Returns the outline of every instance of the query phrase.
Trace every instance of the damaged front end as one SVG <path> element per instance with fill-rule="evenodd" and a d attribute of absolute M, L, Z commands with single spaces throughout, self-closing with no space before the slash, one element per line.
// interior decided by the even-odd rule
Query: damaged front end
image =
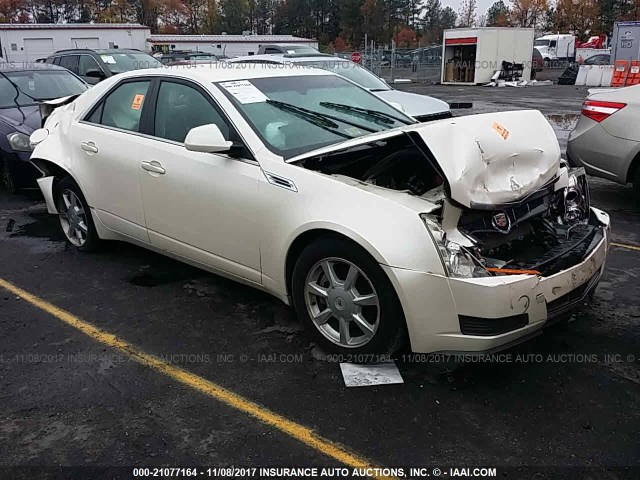
<path fill-rule="evenodd" d="M 580 263 L 605 237 L 604 227 L 590 207 L 587 181 L 584 169 L 569 169 L 563 165 L 560 175 L 549 184 L 520 201 L 482 209 L 459 208 L 446 199 L 439 215 L 421 215 L 434 241 L 439 247 L 446 270 L 452 277 L 465 278 L 520 274 L 538 275 L 547 277 Z"/>
<path fill-rule="evenodd" d="M 340 150 L 325 150 L 294 160 L 304 167 L 330 175 L 339 180 L 356 179 L 361 187 L 401 191 L 430 203 L 420 215 L 439 250 L 445 270 L 450 277 L 469 278 L 520 274 L 547 277 L 580 263 L 605 237 L 606 226 L 590 207 L 587 179 L 583 169 L 571 169 L 561 160 L 557 138 L 546 120 L 538 111 L 518 111 L 460 117 L 431 124 L 408 127 L 371 141 L 362 140 L 349 142 Z"/>

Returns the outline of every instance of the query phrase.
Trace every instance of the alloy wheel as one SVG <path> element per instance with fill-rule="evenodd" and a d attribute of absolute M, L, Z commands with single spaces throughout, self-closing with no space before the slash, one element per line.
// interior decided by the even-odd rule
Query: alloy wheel
<path fill-rule="evenodd" d="M 306 277 L 304 291 L 305 305 L 313 323 L 323 336 L 335 344 L 347 348 L 361 347 L 372 340 L 380 324 L 380 305 L 377 293 L 371 281 L 361 269 L 348 260 L 333 257 L 320 260 L 310 270 Z"/>
<path fill-rule="evenodd" d="M 81 247 L 87 242 L 88 230 L 87 214 L 80 199 L 72 190 L 66 189 L 61 192 L 58 208 L 60 223 L 67 239 L 76 247 Z"/>

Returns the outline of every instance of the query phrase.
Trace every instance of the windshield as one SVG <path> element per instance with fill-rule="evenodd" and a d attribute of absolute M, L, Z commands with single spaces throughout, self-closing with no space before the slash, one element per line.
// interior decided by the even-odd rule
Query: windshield
<path fill-rule="evenodd" d="M 294 54 L 312 53 L 317 54 L 318 50 L 312 47 L 304 45 L 298 46 L 287 45 L 282 47 L 280 47 L 284 50 L 289 54 L 296 53 Z"/>
<path fill-rule="evenodd" d="M 156 59 L 145 53 L 125 52 L 112 52 L 99 54 L 102 60 L 112 74 L 116 74 L 133 70 L 162 67 L 162 64 Z"/>
<path fill-rule="evenodd" d="M 0 76 L 0 108 L 20 106 L 35 105 L 38 100 L 49 100 L 83 93 L 88 87 L 84 82 L 66 70 L 10 71 L 3 70 Z M 20 92 L 16 99 L 16 89 L 12 83 L 17 86 Z"/>
<path fill-rule="evenodd" d="M 544 47 L 549 45 L 550 41 L 545 39 L 539 39 L 534 41 L 534 46 Z"/>
<path fill-rule="evenodd" d="M 342 78 L 332 75 L 296 76 L 262 78 L 217 83 L 221 90 L 229 98 L 270 150 L 286 159 L 315 149 L 374 132 L 398 127 L 415 121 L 377 97 Z"/>
<path fill-rule="evenodd" d="M 378 77 L 366 69 L 350 61 L 322 60 L 324 61 L 318 61 L 300 62 L 304 65 L 311 66 L 327 70 L 342 76 L 367 89 L 374 91 L 390 90 L 390 87 Z"/>
<path fill-rule="evenodd" d="M 211 54 L 202 54 L 198 55 L 190 54 L 188 59 L 197 60 L 216 60 L 219 58 L 215 55 Z"/>

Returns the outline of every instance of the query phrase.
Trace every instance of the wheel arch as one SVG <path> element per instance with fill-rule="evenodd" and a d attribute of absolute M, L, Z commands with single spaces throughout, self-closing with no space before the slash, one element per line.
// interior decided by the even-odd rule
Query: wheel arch
<path fill-rule="evenodd" d="M 627 174 L 626 183 L 632 183 L 637 172 L 640 168 L 640 151 L 638 151 L 633 159 L 630 164 Z"/>
<path fill-rule="evenodd" d="M 57 187 L 60 180 L 67 177 L 71 178 L 79 187 L 82 191 L 79 181 L 75 178 L 74 174 L 64 167 L 48 159 L 35 157 L 30 160 L 33 165 L 42 173 L 42 177 L 36 180 L 45 198 L 48 207 L 49 213 L 57 213 L 55 205 L 55 200 L 57 193 Z M 46 182 L 47 178 L 52 178 L 52 181 Z M 55 211 L 52 212 L 51 205 Z"/>
<path fill-rule="evenodd" d="M 375 248 L 366 242 L 360 242 L 345 233 L 325 227 L 317 227 L 303 231 L 296 236 L 289 246 L 285 259 L 285 283 L 287 295 L 291 297 L 293 271 L 297 260 L 304 249 L 309 245 L 321 238 L 336 238 L 347 242 L 357 247 L 363 251 L 378 263 L 384 263 L 384 258 Z"/>

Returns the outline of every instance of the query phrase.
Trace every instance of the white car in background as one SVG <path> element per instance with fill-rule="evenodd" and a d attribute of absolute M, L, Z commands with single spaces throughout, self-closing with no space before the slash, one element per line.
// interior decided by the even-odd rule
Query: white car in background
<path fill-rule="evenodd" d="M 451 117 L 450 107 L 448 103 L 430 96 L 395 90 L 384 81 L 368 70 L 349 60 L 330 55 L 320 53 L 314 54 L 269 54 L 231 58 L 228 63 L 235 63 L 277 65 L 299 67 L 320 68 L 341 75 L 373 93 L 388 102 L 400 106 L 404 112 L 421 122 L 436 120 Z"/>
<path fill-rule="evenodd" d="M 220 65 L 127 72 L 105 80 L 67 105 L 56 109 L 31 137 L 34 164 L 44 173 L 38 181 L 50 213 L 57 214 L 68 241 L 79 250 L 91 250 L 101 238 L 127 241 L 267 291 L 293 307 L 315 341 L 325 349 L 342 354 L 386 354 L 398 350 L 407 339 L 415 352 L 455 351 L 480 352 L 501 348 L 531 336 L 549 321 L 582 302 L 597 284 L 604 266 L 609 236 L 608 215 L 589 206 L 584 172 L 563 166 L 555 133 L 538 111 L 501 112 L 420 124 L 344 78 L 322 70 L 289 71 L 270 68 Z"/>

